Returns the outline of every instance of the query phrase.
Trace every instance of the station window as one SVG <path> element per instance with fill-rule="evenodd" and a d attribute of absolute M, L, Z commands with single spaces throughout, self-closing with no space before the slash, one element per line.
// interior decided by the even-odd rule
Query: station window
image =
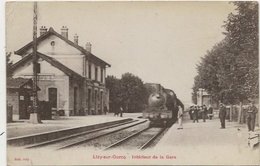
<path fill-rule="evenodd" d="M 36 63 L 36 72 L 39 73 L 40 73 L 41 69 L 40 71 L 41 67 L 40 63 Z"/>
<path fill-rule="evenodd" d="M 95 67 L 95 79 L 97 82 L 98 73 L 98 69 L 99 68 Z"/>
<path fill-rule="evenodd" d="M 50 44 L 53 48 L 55 45 L 55 41 L 51 41 Z"/>
<path fill-rule="evenodd" d="M 91 89 L 88 89 L 88 94 L 87 101 L 89 107 L 91 103 Z"/>
<path fill-rule="evenodd" d="M 89 63 L 88 68 L 88 74 L 90 80 L 91 78 L 91 63 Z"/>
<path fill-rule="evenodd" d="M 92 93 L 92 103 L 95 101 L 94 90 L 93 88 Z"/>
<path fill-rule="evenodd" d="M 101 67 L 101 83 L 103 83 L 103 69 Z"/>

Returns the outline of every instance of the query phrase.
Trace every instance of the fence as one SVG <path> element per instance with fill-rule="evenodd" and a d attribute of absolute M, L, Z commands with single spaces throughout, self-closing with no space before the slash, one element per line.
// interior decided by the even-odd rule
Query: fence
<path fill-rule="evenodd" d="M 246 122 L 247 109 L 249 105 L 245 105 L 239 104 L 241 105 L 230 105 L 226 107 L 227 109 L 227 114 L 226 118 L 230 120 L 229 121 L 237 122 L 241 124 L 245 124 Z M 260 125 L 259 122 L 259 111 L 256 115 L 256 125 L 258 126 Z M 259 105 L 255 105 L 258 109 L 259 110 L 259 109 Z"/>

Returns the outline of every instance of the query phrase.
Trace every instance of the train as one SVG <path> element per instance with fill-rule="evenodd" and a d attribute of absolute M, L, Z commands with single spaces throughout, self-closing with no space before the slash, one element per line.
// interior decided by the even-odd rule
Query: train
<path fill-rule="evenodd" d="M 148 92 L 147 106 L 146 107 L 143 112 L 143 118 L 146 118 L 150 120 L 150 126 L 169 126 L 174 123 L 177 119 L 178 111 L 178 107 L 181 106 L 183 110 L 184 109 L 184 105 L 183 104 L 177 97 L 177 96 L 173 90 L 164 88 L 161 84 L 153 83 L 146 83 L 145 86 Z"/>

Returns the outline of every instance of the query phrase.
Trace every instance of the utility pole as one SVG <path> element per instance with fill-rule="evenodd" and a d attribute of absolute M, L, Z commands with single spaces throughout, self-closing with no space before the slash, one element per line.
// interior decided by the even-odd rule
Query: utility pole
<path fill-rule="evenodd" d="M 33 93 L 33 106 L 30 115 L 30 123 L 36 124 L 41 123 L 41 121 L 39 117 L 38 106 L 38 102 L 37 85 L 37 76 L 38 72 L 37 68 L 38 65 L 37 60 L 38 62 L 37 51 L 37 2 L 34 2 L 33 17 L 33 90 L 32 95 Z"/>

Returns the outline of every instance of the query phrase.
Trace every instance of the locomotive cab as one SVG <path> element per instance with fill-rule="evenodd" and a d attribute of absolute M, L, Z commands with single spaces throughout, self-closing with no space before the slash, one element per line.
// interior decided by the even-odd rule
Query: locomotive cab
<path fill-rule="evenodd" d="M 148 104 L 146 108 L 143 112 L 143 118 L 146 118 L 150 120 L 150 125 L 155 126 L 166 126 L 170 125 L 177 120 L 177 116 L 178 109 L 177 104 L 178 106 L 178 100 L 175 93 L 171 90 L 169 89 L 165 89 L 159 84 L 155 84 L 149 83 L 151 84 L 145 84 L 147 89 L 150 93 L 148 100 Z"/>
<path fill-rule="evenodd" d="M 144 112 L 143 113 L 143 117 L 149 119 L 151 123 L 150 124 L 150 125 L 155 126 L 167 125 L 170 124 L 170 120 L 172 119 L 172 114 L 171 110 L 168 110 L 166 106 L 166 94 L 160 93 L 152 93 L 149 97 L 148 102 L 148 106 Z"/>

